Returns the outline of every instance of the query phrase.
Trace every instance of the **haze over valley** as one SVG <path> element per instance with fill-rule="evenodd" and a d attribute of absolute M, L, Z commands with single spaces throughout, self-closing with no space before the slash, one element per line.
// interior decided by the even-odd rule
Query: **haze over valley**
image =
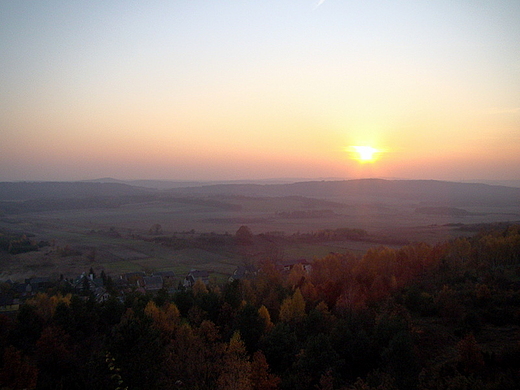
<path fill-rule="evenodd" d="M 380 245 L 400 246 L 408 243 L 421 241 L 433 244 L 459 236 L 468 236 L 491 224 L 509 224 L 520 221 L 520 188 L 473 183 L 460 183 L 436 181 L 362 179 L 338 181 L 315 181 L 274 184 L 251 183 L 219 184 L 190 183 L 186 188 L 175 182 L 170 189 L 163 188 L 166 182 L 158 183 L 162 189 L 110 182 L 0 182 L 0 227 L 3 232 L 18 232 L 35 236 L 34 240 L 52 242 L 56 246 L 73 248 L 80 254 L 64 262 L 58 258 L 51 261 L 43 253 L 26 255 L 26 261 L 14 261 L 14 257 L 3 254 L 2 271 L 4 276 L 19 277 L 37 272 L 46 274 L 63 273 L 65 264 L 73 272 L 89 263 L 87 256 L 90 251 L 97 250 L 97 266 L 117 272 L 134 269 L 174 270 L 181 272 L 190 267 L 201 266 L 217 270 L 219 278 L 228 276 L 244 259 L 243 248 L 225 244 L 226 237 L 233 236 L 241 226 L 247 226 L 255 236 L 263 237 L 253 257 L 271 256 L 274 252 L 279 260 L 297 258 L 313 259 L 331 252 L 351 251 L 361 254 L 369 248 Z M 212 235 L 219 237 L 214 244 L 198 245 L 195 240 Z M 363 235 L 344 235 L 331 233 L 342 229 L 363 230 Z M 173 238 L 189 240 L 183 245 L 165 242 Z M 318 241 L 311 237 L 318 232 L 328 232 L 329 238 L 324 235 Z M 158 224 L 160 231 L 149 233 Z"/>

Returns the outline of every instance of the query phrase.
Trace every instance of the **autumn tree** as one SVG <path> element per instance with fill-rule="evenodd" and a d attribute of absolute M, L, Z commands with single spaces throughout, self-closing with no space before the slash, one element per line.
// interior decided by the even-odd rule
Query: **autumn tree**
<path fill-rule="evenodd" d="M 181 383 L 189 388 L 203 388 L 200 382 L 200 368 L 202 365 L 202 345 L 201 341 L 195 334 L 191 326 L 187 323 L 183 323 L 175 330 L 175 334 L 167 348 L 167 355 L 166 360 L 167 374 L 171 381 Z"/>
<path fill-rule="evenodd" d="M 167 303 L 161 308 L 157 307 L 153 301 L 149 301 L 147 305 L 144 310 L 145 314 L 153 320 L 153 326 L 159 330 L 164 337 L 168 338 L 172 336 L 176 327 L 180 324 L 180 313 L 178 309 L 174 303 Z"/>
<path fill-rule="evenodd" d="M 223 367 L 223 362 L 224 344 L 219 341 L 220 336 L 214 324 L 206 320 L 201 323 L 199 328 L 194 330 L 189 324 L 183 323 L 176 329 L 175 334 L 167 348 L 168 354 L 165 362 L 167 374 L 172 382 L 181 381 L 186 388 L 201 389 L 214 389 Z"/>
<path fill-rule="evenodd" d="M 306 305 L 303 297 L 300 291 L 300 289 L 296 289 L 292 297 L 287 297 L 283 302 L 280 309 L 280 320 L 284 322 L 294 324 L 300 322 L 305 316 L 305 307 Z"/>
<path fill-rule="evenodd" d="M 305 280 L 308 276 L 307 272 L 304 268 L 303 265 L 298 263 L 293 266 L 287 278 L 286 279 L 286 284 L 292 289 L 300 288 L 303 284 Z"/>
<path fill-rule="evenodd" d="M 397 270 L 397 254 L 395 250 L 387 247 L 381 247 L 377 248 L 372 248 L 368 250 L 354 269 L 355 279 L 367 292 L 377 300 L 390 293 L 389 282 L 390 278 L 396 274 Z"/>
<path fill-rule="evenodd" d="M 258 309 L 258 313 L 263 322 L 264 326 L 264 333 L 270 332 L 274 326 L 273 322 L 271 320 L 270 314 L 266 307 L 263 305 Z"/>
<path fill-rule="evenodd" d="M 200 279 L 200 278 L 196 280 L 192 288 L 193 294 L 195 297 L 199 296 L 203 294 L 207 294 L 208 292 L 208 290 L 205 284 L 202 279 Z"/>
<path fill-rule="evenodd" d="M 277 269 L 274 263 L 270 261 L 264 260 L 259 265 L 260 270 L 254 281 L 252 286 L 255 291 L 256 301 L 257 305 L 262 305 L 267 308 L 271 316 L 273 322 L 277 321 L 280 308 L 281 302 L 288 292 L 283 286 L 283 280 L 281 274 Z"/>
<path fill-rule="evenodd" d="M 251 364 L 248 359 L 246 351 L 245 345 L 241 339 L 240 335 L 237 331 L 231 339 L 225 351 L 223 359 L 223 370 L 217 382 L 217 388 L 221 390 L 252 390 L 251 371 Z"/>
<path fill-rule="evenodd" d="M 310 279 L 316 291 L 316 300 L 325 302 L 330 309 L 334 308 L 338 299 L 345 290 L 349 287 L 353 280 L 352 270 L 358 261 L 356 257 L 349 253 L 344 254 L 332 254 L 320 259 L 316 259 L 313 263 L 312 270 L 310 274 Z"/>
<path fill-rule="evenodd" d="M 223 356 L 225 349 L 225 344 L 221 340 L 221 335 L 216 325 L 212 321 L 206 320 L 201 323 L 199 328 L 194 331 L 196 335 L 202 343 L 203 348 L 201 352 L 203 357 L 201 368 L 201 375 L 207 388 L 213 389 L 223 368 Z"/>
<path fill-rule="evenodd" d="M 265 357 L 265 356 L 261 350 L 257 350 L 253 355 L 251 366 L 251 376 L 250 378 L 253 390 L 273 390 L 277 389 L 280 382 L 280 378 L 274 374 L 270 373 L 269 366 Z"/>
<path fill-rule="evenodd" d="M 38 314 L 45 322 L 49 322 L 54 315 L 56 308 L 60 302 L 69 305 L 71 301 L 71 294 L 67 294 L 65 297 L 60 294 L 50 296 L 45 293 L 38 293 L 36 296 L 28 300 L 26 303 L 33 306 Z"/>

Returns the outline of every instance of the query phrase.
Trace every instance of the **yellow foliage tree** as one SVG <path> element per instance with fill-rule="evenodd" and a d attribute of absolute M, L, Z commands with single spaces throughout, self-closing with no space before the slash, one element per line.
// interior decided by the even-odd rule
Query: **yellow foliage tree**
<path fill-rule="evenodd" d="M 300 289 L 296 289 L 292 297 L 286 298 L 283 302 L 280 309 L 280 313 L 279 317 L 281 321 L 285 322 L 290 323 L 300 322 L 305 316 L 305 301 L 300 291 Z"/>
<path fill-rule="evenodd" d="M 301 291 L 304 298 L 307 302 L 315 302 L 318 298 L 318 292 L 316 288 L 313 283 L 308 280 L 306 280 L 301 287 Z"/>
<path fill-rule="evenodd" d="M 253 358 L 251 364 L 251 381 L 253 390 L 273 390 L 277 389 L 280 382 L 280 378 L 273 374 L 269 372 L 269 366 L 263 352 L 259 350 L 254 353 Z"/>
<path fill-rule="evenodd" d="M 148 317 L 152 318 L 154 325 L 163 335 L 167 337 L 171 336 L 176 328 L 180 322 L 180 313 L 176 305 L 172 303 L 167 303 L 161 308 L 157 307 L 153 301 L 149 301 L 145 308 L 145 313 Z"/>
<path fill-rule="evenodd" d="M 197 279 L 194 284 L 192 288 L 192 289 L 194 296 L 198 296 L 203 294 L 207 294 L 208 292 L 208 290 L 205 284 L 202 280 L 203 279 Z"/>
<path fill-rule="evenodd" d="M 49 321 L 54 315 L 57 307 L 60 302 L 64 303 L 69 307 L 71 300 L 71 293 L 64 296 L 60 294 L 49 297 L 46 293 L 38 293 L 36 296 L 27 301 L 27 304 L 34 306 L 36 308 L 36 312 L 46 321 Z"/>
<path fill-rule="evenodd" d="M 303 265 L 298 263 L 293 266 L 286 280 L 287 286 L 293 289 L 300 287 L 308 276 L 308 275 L 304 268 L 303 269 Z"/>
<path fill-rule="evenodd" d="M 258 309 L 258 313 L 264 322 L 265 325 L 264 332 L 269 332 L 273 329 L 274 325 L 272 321 L 271 320 L 270 314 L 267 308 L 263 305 Z"/>
<path fill-rule="evenodd" d="M 218 380 L 218 389 L 223 390 L 253 390 L 251 379 L 251 364 L 247 356 L 245 344 L 241 339 L 239 333 L 235 332 L 228 345 L 226 348 L 223 359 L 224 366 Z"/>

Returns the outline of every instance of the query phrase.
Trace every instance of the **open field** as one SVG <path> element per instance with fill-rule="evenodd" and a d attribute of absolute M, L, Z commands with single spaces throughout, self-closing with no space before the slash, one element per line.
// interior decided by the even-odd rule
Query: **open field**
<path fill-rule="evenodd" d="M 106 198 L 88 198 L 88 204 L 81 198 L 66 198 L 70 207 L 63 207 L 59 200 L 45 201 L 28 200 L 28 212 L 4 212 L 0 217 L 0 230 L 30 234 L 37 241 L 48 241 L 51 245 L 34 252 L 13 255 L 5 253 L 0 254 L 0 280 L 10 278 L 17 279 L 38 275 L 64 274 L 69 277 L 92 268 L 114 274 L 133 271 L 173 271 L 182 276 L 192 268 L 209 270 L 215 279 L 222 280 L 232 273 L 237 265 L 267 257 L 275 259 L 312 259 L 322 257 L 331 252 L 352 252 L 361 256 L 368 248 L 380 245 L 399 246 L 408 242 L 421 241 L 434 244 L 457 236 L 475 234 L 463 227 L 478 224 L 520 221 L 520 196 L 516 199 L 516 193 L 506 193 L 496 205 L 489 201 L 489 196 L 483 199 L 468 196 L 468 204 L 464 204 L 464 196 L 432 196 L 430 188 L 425 196 L 413 192 L 409 195 L 400 197 L 398 191 L 389 194 L 382 191 L 340 193 L 334 190 L 324 191 L 321 198 L 286 194 L 286 186 L 280 194 L 275 191 L 280 186 L 243 187 L 244 195 L 239 194 L 234 187 L 224 187 L 217 194 L 215 188 L 183 189 L 190 195 L 161 192 L 157 195 L 143 194 L 141 188 L 133 198 L 130 190 L 119 186 L 116 193 L 108 202 Z M 365 230 L 368 236 L 363 238 L 310 241 L 287 239 L 296 234 L 302 235 L 343 228 Z M 231 239 L 241 225 L 247 225 L 255 236 L 267 233 L 279 239 L 258 242 L 248 247 L 237 246 Z M 303 194 L 320 195 L 312 182 L 312 189 L 301 190 Z M 160 234 L 150 234 L 150 228 L 160 224 Z M 176 243 L 157 241 L 158 236 L 167 240 L 176 237 Z M 249 193 L 256 188 L 261 196 L 253 196 Z M 446 198 L 457 198 L 452 205 Z M 63 248 L 70 248 L 70 253 L 63 253 Z M 4 201 L 9 211 L 12 204 Z"/>

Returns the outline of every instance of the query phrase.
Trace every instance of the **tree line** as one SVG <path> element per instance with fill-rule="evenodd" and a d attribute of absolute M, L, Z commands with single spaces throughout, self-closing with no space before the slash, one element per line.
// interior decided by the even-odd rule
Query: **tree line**
<path fill-rule="evenodd" d="M 0 383 L 2 389 L 280 389 L 323 390 L 409 389 L 413 390 L 460 389 L 517 389 L 520 377 L 520 226 L 513 225 L 504 229 L 483 231 L 470 238 L 459 238 L 435 245 L 416 243 L 393 249 L 382 247 L 373 248 L 360 258 L 350 253 L 334 254 L 313 261 L 310 273 L 296 264 L 289 273 L 280 271 L 275 264 L 266 260 L 258 264 L 259 271 L 256 275 L 219 286 L 197 281 L 193 288 L 169 294 L 164 289 L 155 294 L 128 293 L 123 299 L 114 295 L 104 302 L 60 291 L 59 286 L 24 302 L 15 316 L 0 315 Z"/>

